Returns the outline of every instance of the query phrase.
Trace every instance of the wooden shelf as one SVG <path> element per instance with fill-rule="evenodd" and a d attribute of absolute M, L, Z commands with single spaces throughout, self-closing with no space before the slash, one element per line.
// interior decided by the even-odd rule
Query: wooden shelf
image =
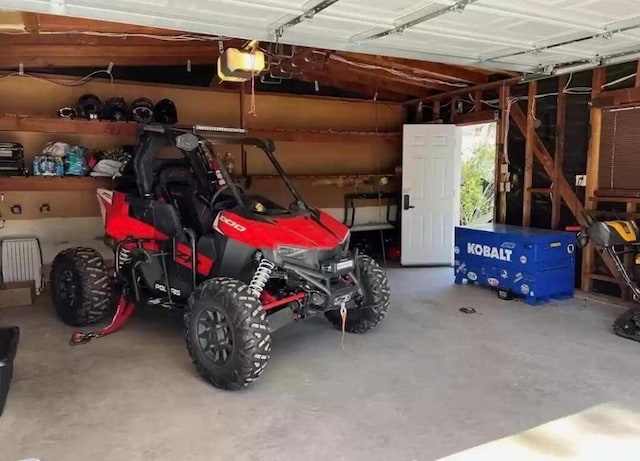
<path fill-rule="evenodd" d="M 70 176 L 62 177 L 55 177 L 37 176 L 23 177 L 14 176 L 10 177 L 0 177 L 0 192 L 17 191 L 94 191 L 98 188 L 109 188 L 113 185 L 111 178 L 77 177 Z"/>
<path fill-rule="evenodd" d="M 633 203 L 637 204 L 640 203 L 640 197 L 621 197 L 599 196 L 593 196 L 590 200 L 594 202 L 620 203 Z"/>
<path fill-rule="evenodd" d="M 132 122 L 95 121 L 22 115 L 1 115 L 0 120 L 0 131 L 17 131 L 74 134 L 88 134 L 135 137 L 139 131 L 139 124 Z M 372 132 L 350 131 L 316 130 L 293 130 L 249 128 L 249 135 L 259 138 L 270 139 L 280 142 L 306 142 L 329 143 L 370 143 L 401 144 L 401 132 Z"/>
<path fill-rule="evenodd" d="M 9 115 L 0 116 L 0 131 L 18 131 L 74 134 L 88 134 L 122 136 L 137 136 L 138 130 L 138 124 L 131 122 L 124 122 L 94 121 L 60 118 L 51 118 L 35 116 Z"/>
<path fill-rule="evenodd" d="M 300 142 L 323 143 L 371 143 L 400 144 L 402 138 L 400 132 L 372 132 L 350 131 L 319 130 L 315 131 L 311 130 L 288 130 L 280 129 L 274 130 L 256 129 L 248 128 L 250 135 L 258 138 L 269 139 L 280 142 Z"/>

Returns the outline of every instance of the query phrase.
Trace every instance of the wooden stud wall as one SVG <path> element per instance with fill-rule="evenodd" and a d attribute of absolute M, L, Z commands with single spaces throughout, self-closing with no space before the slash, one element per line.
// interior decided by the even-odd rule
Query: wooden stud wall
<path fill-rule="evenodd" d="M 558 81 L 559 92 L 557 100 L 555 153 L 552 157 L 536 133 L 534 128 L 536 83 L 531 81 L 528 85 L 527 110 L 526 115 L 517 103 L 509 104 L 510 86 L 522 83 L 515 79 L 484 84 L 462 90 L 457 90 L 420 99 L 425 104 L 431 104 L 435 122 L 439 119 L 441 103 L 446 102 L 454 105 L 458 98 L 472 94 L 476 103 L 475 113 L 457 117 L 453 106 L 452 115 L 456 122 L 479 123 L 483 117 L 474 120 L 472 116 L 484 112 L 480 103 L 485 91 L 497 91 L 499 104 L 497 133 L 495 187 L 498 192 L 495 221 L 505 223 L 507 214 L 506 204 L 508 177 L 501 174 L 505 149 L 504 141 L 510 118 L 525 137 L 525 161 L 523 215 L 523 226 L 529 226 L 531 221 L 531 193 L 551 193 L 552 208 L 551 228 L 559 230 L 562 205 L 566 205 L 581 226 L 587 226 L 587 216 L 598 215 L 597 204 L 604 202 L 615 202 L 625 204 L 627 217 L 639 218 L 638 209 L 640 198 L 622 197 L 602 197 L 597 195 L 597 186 L 601 133 L 602 108 L 633 106 L 640 104 L 640 61 L 637 66 L 638 70 L 634 88 L 618 90 L 603 91 L 603 86 L 606 81 L 606 68 L 594 69 L 592 83 L 592 100 L 590 118 L 591 132 L 587 157 L 587 179 L 585 204 L 579 199 L 563 172 L 567 100 L 566 94 L 562 90 L 568 82 L 568 76 L 559 76 Z M 598 280 L 618 284 L 625 299 L 629 299 L 629 292 L 618 273 L 612 260 L 605 254 L 600 255 L 610 275 L 595 272 L 596 249 L 591 245 L 584 249 L 581 276 L 582 290 L 592 291 L 592 280 Z M 552 188 L 531 188 L 534 159 L 540 163 L 551 180 Z M 634 266 L 631 256 L 626 256 L 624 262 L 629 270 Z"/>
<path fill-rule="evenodd" d="M 601 132 L 602 110 L 592 106 L 590 114 L 590 119 L 591 135 L 587 157 L 587 177 L 585 193 L 585 202 L 584 209 L 589 210 L 596 209 L 595 192 L 597 188 Z M 595 272 L 595 248 L 590 243 L 583 251 L 581 278 L 581 286 L 584 291 L 592 291 L 592 279 L 590 275 Z M 592 80 L 592 99 L 596 98 L 602 90 L 602 86 L 606 81 L 606 68 L 598 68 L 594 70 Z M 614 277 L 617 275 L 617 271 L 609 269 Z"/>
<path fill-rule="evenodd" d="M 568 76 L 564 75 L 558 78 L 558 90 L 557 105 L 556 122 L 554 166 L 552 181 L 552 207 L 551 228 L 556 230 L 559 229 L 560 217 L 562 205 L 562 201 L 559 186 L 560 181 L 563 176 L 564 148 L 566 112 L 566 102 L 567 98 L 565 92 L 560 90 L 565 88 L 568 80 Z"/>
<path fill-rule="evenodd" d="M 500 116 L 496 132 L 496 167 L 494 183 L 494 188 L 497 192 L 497 203 L 495 207 L 495 211 L 496 222 L 504 224 L 506 222 L 507 210 L 507 188 L 510 183 L 509 173 L 503 174 L 503 169 L 508 167 L 507 159 L 505 155 L 508 147 L 505 143 L 506 134 L 510 123 L 508 110 L 510 90 L 509 86 L 504 85 L 499 88 L 499 110 Z"/>
<path fill-rule="evenodd" d="M 533 81 L 528 84 L 528 92 L 527 115 L 525 139 L 526 137 L 525 152 L 524 179 L 523 192 L 523 212 L 522 227 L 529 227 L 531 220 L 531 204 L 534 158 L 534 137 L 536 134 L 534 125 L 536 114 L 536 104 L 537 82 Z"/>
<path fill-rule="evenodd" d="M 235 127 L 243 125 L 250 130 L 254 129 L 257 135 L 273 135 L 275 130 L 305 130 L 299 134 L 287 134 L 293 142 L 276 142 L 279 160 L 290 175 L 334 175 L 392 173 L 401 162 L 400 137 L 391 138 L 383 136 L 386 132 L 400 133 L 404 117 L 402 104 L 365 102 L 326 98 L 260 94 L 256 96 L 257 116 L 247 115 L 249 98 L 242 98 L 240 92 L 217 92 L 206 89 L 130 83 L 95 81 L 80 87 L 63 86 L 37 80 L 15 76 L 0 79 L 0 117 L 7 114 L 54 117 L 58 108 L 75 105 L 81 94 L 94 93 L 104 101 L 111 96 L 123 96 L 128 102 L 143 96 L 156 101 L 163 98 L 170 98 L 176 103 L 180 124 L 206 124 Z M 89 134 L 12 131 L 0 132 L 0 141 L 14 141 L 24 144 L 27 163 L 40 152 L 46 142 L 54 140 L 96 148 L 107 149 L 136 143 L 135 130 L 108 123 L 115 128 L 104 133 Z M 365 191 L 370 192 L 376 187 L 361 184 L 336 186 L 331 184 L 312 184 L 308 181 L 298 180 L 306 200 L 320 207 L 342 207 L 345 193 Z M 51 211 L 51 216 L 98 215 L 94 194 L 66 192 L 66 198 L 73 203 L 66 212 Z M 263 154 L 247 148 L 247 166 L 249 175 L 269 175 L 274 173 Z M 273 182 L 266 179 L 252 180 L 251 192 L 269 194 L 274 189 Z M 240 146 L 230 146 L 219 150 L 232 153 L 239 173 L 243 164 Z M 331 135 L 328 130 L 336 132 L 380 132 L 380 137 L 343 134 Z M 33 192 L 31 201 L 40 202 L 36 197 L 46 197 L 47 192 Z M 21 218 L 10 216 L 5 209 L 3 215 L 12 219 L 24 219 L 33 215 L 25 213 Z M 392 181 L 381 190 L 393 191 L 397 184 Z M 315 135 L 308 130 L 323 130 L 325 134 Z M 78 195 L 91 196 L 91 205 Z M 51 206 L 51 210 L 61 210 L 58 206 Z"/>

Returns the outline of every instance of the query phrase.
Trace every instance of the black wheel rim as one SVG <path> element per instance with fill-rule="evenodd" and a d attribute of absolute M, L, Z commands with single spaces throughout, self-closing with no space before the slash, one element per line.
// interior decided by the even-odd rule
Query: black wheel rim
<path fill-rule="evenodd" d="M 230 358 L 233 352 L 233 338 L 231 325 L 224 313 L 214 307 L 206 307 L 199 315 L 197 323 L 197 333 L 199 346 L 206 358 L 216 365 L 221 366 L 225 364 Z"/>
<path fill-rule="evenodd" d="M 70 310 L 74 309 L 78 298 L 77 293 L 77 286 L 72 269 L 64 269 L 59 275 L 56 282 L 58 296 L 61 303 L 64 307 Z"/>

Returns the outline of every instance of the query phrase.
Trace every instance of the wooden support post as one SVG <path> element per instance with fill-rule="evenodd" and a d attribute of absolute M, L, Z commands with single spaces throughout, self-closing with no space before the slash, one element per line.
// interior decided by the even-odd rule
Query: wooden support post
<path fill-rule="evenodd" d="M 588 224 L 585 214 L 585 210 L 582 203 L 578 198 L 573 188 L 563 175 L 559 181 L 559 190 L 563 200 L 576 219 L 579 224 L 584 227 Z M 538 161 L 542 166 L 549 177 L 553 177 L 553 159 L 538 135 L 534 131 L 534 153 Z M 517 127 L 522 133 L 526 133 L 527 120 L 525 115 L 518 105 L 514 104 L 511 110 L 511 116 Z M 613 280 L 617 282 L 622 289 L 624 282 L 618 273 L 614 261 L 610 258 L 606 252 L 601 255 L 606 266 L 613 276 Z M 635 201 L 629 198 L 629 201 Z"/>
<path fill-rule="evenodd" d="M 534 151 L 534 145 L 535 141 L 534 136 L 536 135 L 534 123 L 535 119 L 535 112 L 537 85 L 537 81 L 530 81 L 528 87 L 528 100 L 527 111 L 525 155 L 525 161 L 523 189 L 523 210 L 522 227 L 529 227 L 531 220 L 531 190 L 533 177 Z"/>
<path fill-rule="evenodd" d="M 434 102 L 433 100 L 432 111 L 432 121 L 437 122 L 440 118 L 440 108 L 441 104 L 440 100 L 435 100 Z"/>
<path fill-rule="evenodd" d="M 423 103 L 419 102 L 416 106 L 415 119 L 416 123 L 423 123 L 424 119 Z"/>
<path fill-rule="evenodd" d="M 495 222 L 504 224 L 506 222 L 507 206 L 507 193 L 506 188 L 509 181 L 509 173 L 503 174 L 503 166 L 507 167 L 507 160 L 505 154 L 508 148 L 506 139 L 510 121 L 508 111 L 509 92 L 510 88 L 504 84 L 499 90 L 499 107 L 500 113 L 496 131 L 496 156 L 494 188 L 496 196 L 495 213 Z"/>
<path fill-rule="evenodd" d="M 450 118 L 449 123 L 455 123 L 455 118 L 457 114 L 457 107 L 459 99 L 460 99 L 459 96 L 453 96 L 451 100 L 451 105 Z"/>
<path fill-rule="evenodd" d="M 592 106 L 590 114 L 590 127 L 591 131 L 590 140 L 587 156 L 587 162 L 585 200 L 585 210 L 589 210 L 594 209 L 595 205 L 593 198 L 597 189 L 599 160 L 601 133 L 602 109 Z M 583 291 L 590 292 L 592 289 L 592 279 L 588 276 L 595 271 L 595 250 L 592 244 L 584 248 L 583 255 L 581 273 L 581 287 Z M 602 86 L 606 80 L 606 68 L 600 67 L 593 70 L 592 85 L 592 98 L 596 97 L 602 90 Z M 616 272 L 612 272 L 612 275 L 616 276 Z"/>
<path fill-rule="evenodd" d="M 640 87 L 640 59 L 637 63 L 637 68 L 635 82 L 635 87 Z"/>
<path fill-rule="evenodd" d="M 565 125 L 566 111 L 566 95 L 563 90 L 568 80 L 567 75 L 561 75 L 558 80 L 557 114 L 556 119 L 555 142 L 554 167 L 554 174 L 552 178 L 552 208 L 551 229 L 558 229 L 559 227 L 562 203 L 559 187 L 559 180 L 563 174 L 564 152 Z"/>
<path fill-rule="evenodd" d="M 479 112 L 481 111 L 483 106 L 482 101 L 482 97 L 483 93 L 480 89 L 474 93 L 475 107 L 475 112 Z"/>

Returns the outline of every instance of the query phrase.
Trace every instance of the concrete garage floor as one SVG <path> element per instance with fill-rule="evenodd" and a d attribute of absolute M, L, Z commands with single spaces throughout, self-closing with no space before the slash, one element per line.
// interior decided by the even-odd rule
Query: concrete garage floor
<path fill-rule="evenodd" d="M 577 413 L 586 415 L 582 422 L 589 431 L 611 437 L 614 443 L 640 439 L 636 415 L 640 410 L 640 344 L 610 334 L 610 324 L 621 308 L 576 299 L 533 309 L 519 302 L 500 301 L 492 292 L 480 288 L 452 285 L 452 269 L 389 269 L 394 304 L 387 319 L 374 333 L 346 336 L 344 353 L 340 346 L 340 335 L 321 318 L 286 327 L 275 334 L 271 361 L 261 379 L 246 391 L 232 393 L 216 390 L 198 377 L 187 356 L 178 317 L 150 309 L 140 310 L 122 331 L 84 346 L 68 347 L 71 329 L 58 322 L 44 297 L 36 307 L 0 310 L 1 323 L 20 325 L 23 335 L 16 362 L 15 378 L 4 415 L 0 419 L 0 461 L 14 461 L 32 456 L 43 461 L 111 460 L 354 460 L 432 460 L 451 455 Z M 577 459 L 580 443 L 567 432 L 556 431 L 550 435 L 525 433 L 515 444 L 534 459 Z M 463 306 L 473 306 L 482 314 L 464 315 L 457 310 Z M 485 459 L 471 451 L 451 459 Z M 505 455 L 486 459 L 530 459 Z M 632 456 L 615 459 L 637 459 L 638 447 Z"/>

